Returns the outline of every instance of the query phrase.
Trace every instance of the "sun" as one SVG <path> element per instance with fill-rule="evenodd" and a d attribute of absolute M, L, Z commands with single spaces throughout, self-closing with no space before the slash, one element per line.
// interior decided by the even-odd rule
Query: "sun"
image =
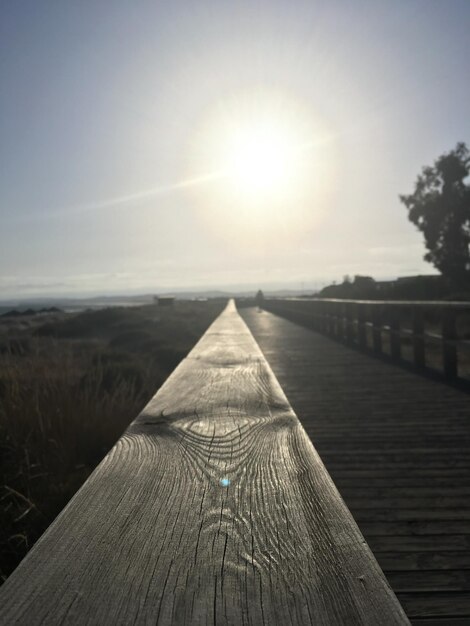
<path fill-rule="evenodd" d="M 332 185 L 334 135 L 329 124 L 300 99 L 277 91 L 257 89 L 221 96 L 219 100 L 204 111 L 189 140 L 187 154 L 187 178 L 192 179 L 201 172 L 204 184 L 189 187 L 188 192 L 191 203 L 217 239 L 240 243 L 240 249 L 262 250 L 261 241 L 265 247 L 288 237 L 301 239 L 322 217 Z"/>
<path fill-rule="evenodd" d="M 225 170 L 233 188 L 243 194 L 267 195 L 284 192 L 292 181 L 294 172 L 296 147 L 295 140 L 282 126 L 271 123 L 259 122 L 255 124 L 243 125 L 234 130 L 232 135 L 228 137 L 224 159 L 226 161 Z"/>

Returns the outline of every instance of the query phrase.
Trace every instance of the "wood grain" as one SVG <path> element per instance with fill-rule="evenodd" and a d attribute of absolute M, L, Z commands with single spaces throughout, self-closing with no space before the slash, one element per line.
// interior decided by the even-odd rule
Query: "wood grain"
<path fill-rule="evenodd" d="M 278 624 L 283 626 L 291 624 L 408 624 L 406 617 L 261 352 L 231 302 L 122 437 L 105 459 L 0 590 L 1 624 Z M 220 486 L 222 477 L 230 480 L 230 486 Z"/>

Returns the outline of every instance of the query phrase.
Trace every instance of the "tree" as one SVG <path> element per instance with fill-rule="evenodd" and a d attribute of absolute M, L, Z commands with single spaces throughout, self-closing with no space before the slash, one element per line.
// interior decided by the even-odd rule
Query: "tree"
<path fill-rule="evenodd" d="M 255 300 L 259 307 L 260 306 L 261 306 L 264 301 L 264 295 L 261 289 L 260 288 L 256 294 L 255 299 Z"/>
<path fill-rule="evenodd" d="M 408 209 L 409 218 L 423 234 L 427 250 L 424 259 L 432 264 L 455 285 L 468 285 L 470 281 L 470 186 L 465 183 L 470 171 L 470 151 L 464 143 L 458 143 L 455 149 L 439 157 L 432 167 L 424 167 L 416 182 L 414 193 L 410 195 L 401 195 L 400 199 Z"/>

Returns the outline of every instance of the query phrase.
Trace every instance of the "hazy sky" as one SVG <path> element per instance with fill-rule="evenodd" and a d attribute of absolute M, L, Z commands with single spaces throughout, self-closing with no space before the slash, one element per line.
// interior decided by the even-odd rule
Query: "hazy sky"
<path fill-rule="evenodd" d="M 423 260 L 422 238 L 409 221 L 397 194 L 410 193 L 419 170 L 460 141 L 470 142 L 470 2 L 466 0 L 374 1 L 246 1 L 3 0 L 0 5 L 0 297 L 34 294 L 152 291 L 165 288 L 272 284 L 298 287 L 357 273 L 381 277 L 434 272 Z M 220 175 L 231 162 L 230 133 L 254 132 L 266 122 L 275 142 L 252 156 L 249 137 L 236 156 L 244 169 L 240 177 Z M 287 135 L 285 155 L 278 158 L 276 140 Z M 263 175 L 268 177 L 261 192 L 256 186 Z"/>

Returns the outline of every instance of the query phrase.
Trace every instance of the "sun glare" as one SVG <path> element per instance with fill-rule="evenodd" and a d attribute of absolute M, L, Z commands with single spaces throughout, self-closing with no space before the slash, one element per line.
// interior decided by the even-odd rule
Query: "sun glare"
<path fill-rule="evenodd" d="M 242 192 L 250 194 L 269 194 L 283 191 L 292 179 L 293 171 L 294 146 L 290 137 L 278 127 L 262 125 L 239 129 L 229 141 L 227 149 L 227 170 L 232 184 Z"/>
<path fill-rule="evenodd" d="M 188 191 L 209 226 L 218 236 L 240 241 L 246 246 L 262 240 L 274 242 L 280 237 L 295 237 L 307 232 L 323 213 L 326 195 L 331 188 L 332 150 L 331 132 L 329 127 L 300 102 L 282 94 L 255 90 L 222 99 L 207 112 L 191 139 L 191 148 L 188 152 L 188 177 L 194 176 L 194 172 L 214 173 L 210 184 L 192 188 Z"/>

